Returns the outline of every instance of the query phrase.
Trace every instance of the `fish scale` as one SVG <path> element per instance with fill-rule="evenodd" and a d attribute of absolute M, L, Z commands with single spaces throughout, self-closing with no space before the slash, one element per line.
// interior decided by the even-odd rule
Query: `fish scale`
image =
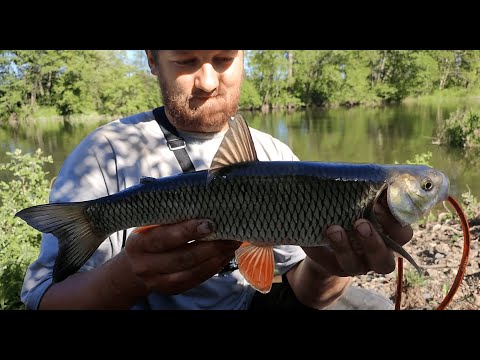
<path fill-rule="evenodd" d="M 264 164 L 253 163 L 247 166 L 232 167 L 229 173 L 216 177 L 207 185 L 207 172 L 198 172 L 191 175 L 184 174 L 182 179 L 173 186 L 168 178 L 159 179 L 154 183 L 143 184 L 127 191 L 110 196 L 107 201 L 97 201 L 85 210 L 96 226 L 96 232 L 108 234 L 123 228 L 161 223 L 174 223 L 192 218 L 210 218 L 216 225 L 216 230 L 208 239 L 229 239 L 241 241 L 247 240 L 260 244 L 293 244 L 309 246 L 321 245 L 322 239 L 322 231 L 326 225 L 337 224 L 349 230 L 354 220 L 363 216 L 369 203 L 374 199 L 384 182 L 359 181 L 355 178 L 349 179 L 344 170 L 341 177 L 328 177 L 321 167 L 313 168 L 308 164 L 301 170 L 301 163 L 294 167 L 287 163 L 271 163 L 266 170 Z M 142 204 L 148 211 L 139 211 L 138 206 L 132 204 Z"/>

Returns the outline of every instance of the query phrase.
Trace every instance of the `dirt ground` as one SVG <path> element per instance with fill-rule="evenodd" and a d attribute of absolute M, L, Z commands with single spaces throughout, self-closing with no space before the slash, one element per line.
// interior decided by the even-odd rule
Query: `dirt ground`
<path fill-rule="evenodd" d="M 464 246 L 463 236 L 461 226 L 455 214 L 453 219 L 428 223 L 424 225 L 414 225 L 414 235 L 412 239 L 404 248 L 426 272 L 426 276 L 420 276 L 413 266 L 403 259 L 404 274 L 402 284 L 403 288 L 401 299 L 401 309 L 410 309 L 427 310 L 434 309 L 442 302 L 453 283 L 460 264 Z M 476 216 L 470 223 L 471 243 L 470 248 L 469 261 L 460 287 L 447 307 L 446 310 L 480 310 L 480 270 L 479 266 L 480 256 L 480 217 Z M 371 273 L 355 277 L 353 281 L 354 285 L 377 291 L 395 302 L 397 281 L 397 271 L 386 275 Z"/>

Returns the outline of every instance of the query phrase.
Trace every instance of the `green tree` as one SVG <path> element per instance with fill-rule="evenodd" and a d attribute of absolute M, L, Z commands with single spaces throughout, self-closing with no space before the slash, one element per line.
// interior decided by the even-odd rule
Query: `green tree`
<path fill-rule="evenodd" d="M 262 100 L 256 89 L 254 83 L 245 77 L 241 90 L 241 93 L 239 101 L 239 105 L 240 109 L 244 109 L 251 110 L 260 108 L 262 104 Z"/>
<path fill-rule="evenodd" d="M 18 118 L 23 117 L 26 110 L 24 106 L 24 100 L 26 97 L 26 88 L 23 79 L 19 76 L 14 63 L 13 60 L 15 56 L 14 52 L 4 50 L 0 50 L 0 119 Z"/>
<path fill-rule="evenodd" d="M 96 78 L 97 88 L 97 108 L 100 114 L 116 114 L 124 116 L 158 106 L 161 102 L 159 89 L 155 77 L 144 70 L 128 63 L 126 59 L 126 54 L 111 52 L 103 54 L 105 60 L 97 69 L 98 74 Z"/>
<path fill-rule="evenodd" d="M 75 50 L 73 51 L 63 51 L 61 55 L 63 61 L 63 65 L 60 69 L 57 81 L 53 90 L 52 101 L 55 105 L 59 114 L 66 117 L 76 114 L 88 113 L 95 110 L 94 95 L 93 97 L 92 87 L 96 83 L 97 65 L 103 60 L 98 51 L 94 50 Z"/>
<path fill-rule="evenodd" d="M 298 50 L 294 52 L 293 74 L 294 80 L 293 90 L 294 92 L 306 106 L 316 105 L 317 106 L 321 106 L 328 102 L 329 95 L 326 91 L 329 85 L 325 84 L 324 69 L 325 64 L 329 62 L 330 55 L 331 51 L 325 50 Z M 338 69 L 339 74 L 338 75 L 340 78 L 340 69 Z"/>
<path fill-rule="evenodd" d="M 255 50 L 248 53 L 248 61 L 250 68 L 248 79 L 253 82 L 262 102 L 262 108 L 266 109 L 274 107 L 280 107 L 285 104 L 286 99 L 284 95 L 288 85 L 288 59 L 286 50 Z"/>
<path fill-rule="evenodd" d="M 1 50 L 0 55 L 0 116 L 4 118 L 13 115 L 23 118 L 34 112 L 38 106 L 48 103 L 48 96 L 50 95 L 58 69 L 61 65 L 60 52 L 56 50 L 40 50 L 36 51 L 26 50 Z"/>
<path fill-rule="evenodd" d="M 392 101 L 399 101 L 408 96 L 417 85 L 418 80 L 417 75 L 420 70 L 417 60 L 416 51 L 410 50 L 385 50 L 377 52 L 378 55 L 371 64 L 372 66 L 372 82 L 373 88 L 378 96 L 387 102 Z"/>
<path fill-rule="evenodd" d="M 7 119 L 13 115 L 18 118 L 25 118 L 35 113 L 39 106 L 47 106 L 56 109 L 57 114 L 67 117 L 72 115 L 97 112 L 112 115 L 125 115 L 156 106 L 160 103 L 160 95 L 155 77 L 148 72 L 144 64 L 140 69 L 140 51 L 133 59 L 128 57 L 126 51 L 102 50 L 1 50 L 0 54 L 0 118 Z"/>
<path fill-rule="evenodd" d="M 370 51 L 361 50 L 357 51 L 343 50 L 345 51 L 338 51 L 336 57 L 336 67 L 339 71 L 341 78 L 332 90 L 332 94 L 330 98 L 330 102 L 335 104 L 348 106 L 368 103 L 378 101 L 378 98 L 371 89 L 369 78 L 371 73 L 369 64 L 372 55 Z"/>

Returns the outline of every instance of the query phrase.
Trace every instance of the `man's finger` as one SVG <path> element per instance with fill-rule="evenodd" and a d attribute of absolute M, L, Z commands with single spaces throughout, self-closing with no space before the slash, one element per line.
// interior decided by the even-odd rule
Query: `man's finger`
<path fill-rule="evenodd" d="M 381 236 L 374 230 L 372 225 L 367 220 L 359 219 L 354 224 L 356 240 L 361 246 L 363 251 L 363 255 L 367 262 L 370 269 L 378 273 L 385 274 L 392 272 L 395 268 L 395 260 L 392 251 L 387 246 Z"/>
<path fill-rule="evenodd" d="M 365 273 L 367 269 L 361 258 L 354 252 L 349 241 L 346 233 L 343 228 L 337 225 L 332 225 L 326 230 L 326 234 L 328 241 L 330 245 L 333 249 L 336 257 L 339 264 L 346 273 L 350 275 L 355 275 Z"/>
<path fill-rule="evenodd" d="M 147 286 L 165 295 L 172 295 L 179 294 L 196 286 L 210 278 L 221 270 L 229 261 L 224 256 L 217 256 L 207 260 L 190 269 L 168 274 L 159 274 L 147 280 Z"/>
<path fill-rule="evenodd" d="M 136 229 L 129 235 L 126 246 L 130 251 L 139 252 L 147 252 L 156 253 L 166 251 L 184 245 L 192 240 L 201 239 L 214 231 L 214 223 L 210 220 L 204 220 L 194 219 L 175 224 L 163 225 Z"/>
<path fill-rule="evenodd" d="M 223 257 L 229 260 L 233 257 L 240 243 L 231 241 L 217 240 L 219 241 L 195 241 L 170 250 L 157 253 L 147 253 L 143 254 L 141 260 L 136 263 L 134 271 L 138 274 L 146 276 L 154 274 L 164 274 L 180 272 L 186 270 L 191 269 L 208 260 L 214 257 Z"/>

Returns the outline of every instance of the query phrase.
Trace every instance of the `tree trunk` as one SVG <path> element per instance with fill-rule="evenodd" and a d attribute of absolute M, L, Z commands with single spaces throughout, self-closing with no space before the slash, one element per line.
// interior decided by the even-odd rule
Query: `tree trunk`
<path fill-rule="evenodd" d="M 288 81 L 289 85 L 293 77 L 293 61 L 294 55 L 292 51 L 287 51 L 288 63 Z"/>

